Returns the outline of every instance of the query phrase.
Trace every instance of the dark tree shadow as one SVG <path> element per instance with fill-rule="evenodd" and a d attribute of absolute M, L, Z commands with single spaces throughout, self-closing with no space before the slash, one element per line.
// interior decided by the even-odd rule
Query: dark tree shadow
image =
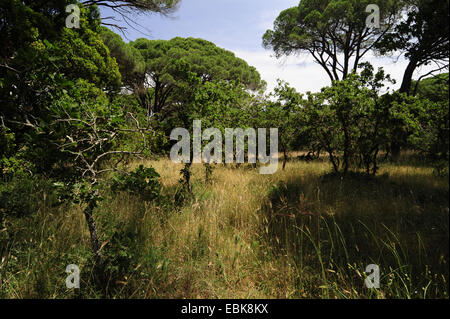
<path fill-rule="evenodd" d="M 448 283 L 449 273 L 449 212 L 448 185 L 444 187 L 438 183 L 421 183 L 422 177 L 418 176 L 407 179 L 397 180 L 384 176 L 373 177 L 357 173 L 351 173 L 344 176 L 337 174 L 327 174 L 319 177 L 311 175 L 287 180 L 272 187 L 263 206 L 266 222 L 261 232 L 275 256 L 291 256 L 299 267 L 309 266 L 313 269 L 329 268 L 347 272 L 348 280 L 357 280 L 347 266 L 355 264 L 367 265 L 372 264 L 382 264 L 384 270 L 402 268 L 409 273 L 418 285 L 426 285 L 428 280 L 439 286 L 443 282 L 435 283 L 426 273 L 441 274 Z M 434 291 L 439 291 L 442 287 L 436 287 Z"/>

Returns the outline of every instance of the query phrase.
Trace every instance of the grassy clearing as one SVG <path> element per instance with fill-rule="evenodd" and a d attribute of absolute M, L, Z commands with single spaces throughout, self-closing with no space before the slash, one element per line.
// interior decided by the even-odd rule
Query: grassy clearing
<path fill-rule="evenodd" d="M 258 171 L 248 166 L 235 167 L 215 166 L 212 184 L 205 183 L 205 171 L 202 165 L 193 165 L 193 180 L 195 199 L 181 207 L 174 205 L 181 166 L 165 160 L 143 162 L 160 172 L 164 198 L 158 203 L 146 204 L 125 193 L 114 194 L 108 193 L 96 212 L 96 218 L 113 275 L 105 292 L 101 293 L 90 279 L 89 273 L 92 268 L 89 235 L 81 210 L 78 206 L 50 207 L 44 196 L 37 214 L 31 217 L 7 220 L 1 233 L 0 298 L 92 298 L 106 296 L 116 298 L 448 298 L 449 262 L 449 179 L 434 176 L 431 168 L 422 166 L 384 165 L 375 179 L 354 172 L 345 178 L 330 174 L 331 168 L 327 162 L 289 162 L 285 170 L 269 176 L 258 175 Z M 65 289 L 65 266 L 75 263 L 81 267 L 82 289 L 75 291 Z M 364 270 L 371 263 L 381 267 L 381 289 L 371 291 L 364 286 Z M 142 164 L 136 161 L 130 168 Z"/>

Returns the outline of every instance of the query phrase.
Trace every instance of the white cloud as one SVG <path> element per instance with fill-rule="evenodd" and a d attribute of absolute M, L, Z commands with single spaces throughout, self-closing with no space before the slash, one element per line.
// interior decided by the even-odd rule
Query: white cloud
<path fill-rule="evenodd" d="M 292 57 L 277 59 L 268 51 L 234 51 L 237 57 L 244 59 L 248 64 L 254 66 L 260 72 L 261 76 L 267 83 L 267 90 L 271 92 L 277 83 L 277 79 L 284 80 L 301 92 L 311 91 L 315 91 L 328 84 L 329 80 L 321 74 L 322 72 L 310 59 L 303 57 Z"/>
<path fill-rule="evenodd" d="M 313 58 L 306 55 L 286 57 L 286 58 L 276 59 L 271 51 L 253 51 L 233 50 L 237 57 L 244 59 L 250 65 L 256 67 L 267 84 L 268 91 L 272 91 L 276 85 L 278 78 L 287 82 L 299 92 L 304 93 L 308 91 L 315 92 L 319 91 L 322 87 L 330 85 L 330 80 L 325 71 L 318 64 L 314 62 Z M 376 68 L 383 67 L 386 73 L 391 75 L 391 77 L 396 80 L 396 85 L 389 85 L 393 89 L 398 89 L 402 83 L 403 74 L 408 62 L 401 57 L 397 62 L 395 58 L 381 57 L 376 57 L 373 55 L 367 55 L 364 61 L 368 61 Z M 416 71 L 415 78 L 430 71 L 433 66 L 423 67 Z"/>

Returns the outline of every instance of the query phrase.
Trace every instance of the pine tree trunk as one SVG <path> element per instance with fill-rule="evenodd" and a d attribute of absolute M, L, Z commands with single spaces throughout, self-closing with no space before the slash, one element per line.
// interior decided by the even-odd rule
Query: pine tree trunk
<path fill-rule="evenodd" d="M 402 93 L 407 93 L 409 96 L 411 88 L 412 84 L 412 78 L 415 70 L 417 66 L 417 62 L 416 61 L 412 59 L 409 63 L 404 73 L 404 74 L 401 86 L 399 92 Z"/>

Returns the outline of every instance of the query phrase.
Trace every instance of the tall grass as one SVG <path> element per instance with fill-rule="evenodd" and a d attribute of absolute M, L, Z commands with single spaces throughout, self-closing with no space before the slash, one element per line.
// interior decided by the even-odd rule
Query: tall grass
<path fill-rule="evenodd" d="M 21 218 L 7 218 L 1 231 L 0 298 L 95 298 L 99 297 L 122 298 L 448 298 L 449 263 L 449 223 L 448 180 L 434 176 L 431 168 L 424 166 L 385 165 L 378 176 L 372 179 L 356 172 L 344 177 L 332 174 L 328 162 L 289 162 L 284 170 L 268 176 L 259 175 L 257 170 L 245 165 L 239 167 L 215 165 L 211 183 L 205 183 L 205 168 L 200 165 L 193 165 L 193 182 L 194 198 L 180 207 L 175 200 L 179 185 L 181 165 L 163 160 L 142 162 L 147 166 L 153 166 L 161 176 L 163 200 L 152 203 L 144 203 L 125 193 L 112 193 L 105 190 L 103 201 L 94 213 L 109 264 L 107 287 L 98 287 L 93 280 L 88 230 L 79 206 L 52 207 L 43 197 L 37 214 Z M 81 269 L 81 290 L 70 290 L 65 287 L 65 266 L 76 263 Z M 378 264 L 381 270 L 381 289 L 369 289 L 364 286 L 365 270 L 368 264 Z M 130 169 L 143 163 L 135 162 Z"/>

